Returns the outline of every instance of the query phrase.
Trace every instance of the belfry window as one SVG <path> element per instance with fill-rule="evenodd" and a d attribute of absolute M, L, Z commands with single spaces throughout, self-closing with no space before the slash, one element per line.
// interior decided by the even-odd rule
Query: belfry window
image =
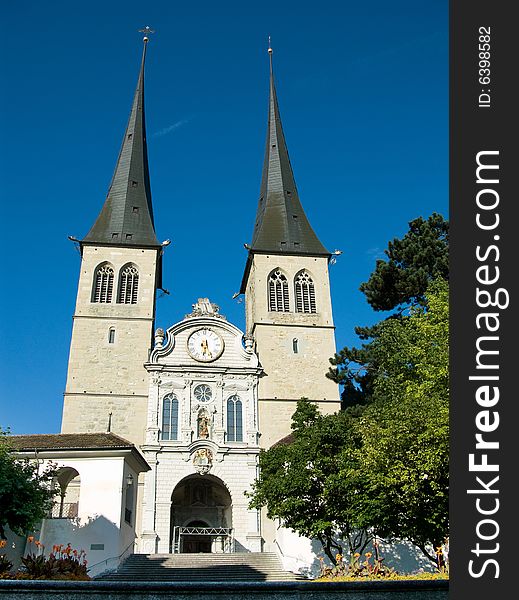
<path fill-rule="evenodd" d="M 178 440 L 178 421 L 179 405 L 178 400 L 174 394 L 166 395 L 163 400 L 162 420 L 161 439 L 164 440 Z"/>
<path fill-rule="evenodd" d="M 243 441 L 242 407 L 241 399 L 236 395 L 232 395 L 227 401 L 227 440 L 232 441 L 239 442 Z"/>
<path fill-rule="evenodd" d="M 279 269 L 272 272 L 269 277 L 268 284 L 268 293 L 269 311 L 284 312 L 289 312 L 289 303 L 288 282 L 286 277 Z"/>
<path fill-rule="evenodd" d="M 92 292 L 92 302 L 99 303 L 111 303 L 112 299 L 114 276 L 114 269 L 109 264 L 105 263 L 98 266 L 95 272 L 93 289 Z"/>
<path fill-rule="evenodd" d="M 306 271 L 300 271 L 295 278 L 295 300 L 296 312 L 309 313 L 316 313 L 315 289 L 313 281 Z"/>
<path fill-rule="evenodd" d="M 119 285 L 118 303 L 131 304 L 137 304 L 138 291 L 139 275 L 137 267 L 131 263 L 121 269 Z"/>

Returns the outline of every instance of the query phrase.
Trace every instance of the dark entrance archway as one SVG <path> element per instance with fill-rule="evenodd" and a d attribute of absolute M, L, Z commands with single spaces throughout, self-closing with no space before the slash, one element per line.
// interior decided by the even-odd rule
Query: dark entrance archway
<path fill-rule="evenodd" d="M 211 536 L 198 534 L 196 535 L 184 535 L 182 538 L 182 553 L 211 553 L 211 549 L 212 541 Z M 208 524 L 205 522 L 198 519 L 187 524 L 187 528 L 199 528 L 204 529 L 208 528 Z"/>
<path fill-rule="evenodd" d="M 171 499 L 171 515 L 170 548 L 173 553 L 224 552 L 232 551 L 232 500 L 230 494 L 222 480 L 212 475 L 205 475 L 193 474 L 180 481 L 173 491 Z"/>

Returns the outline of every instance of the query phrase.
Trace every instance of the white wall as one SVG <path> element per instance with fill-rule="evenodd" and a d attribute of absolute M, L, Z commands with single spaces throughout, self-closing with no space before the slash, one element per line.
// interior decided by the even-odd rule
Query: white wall
<path fill-rule="evenodd" d="M 326 563 L 329 564 L 321 545 L 317 540 L 313 540 L 300 536 L 292 530 L 278 526 L 276 533 L 276 550 L 282 561 L 284 568 L 289 571 L 317 576 L 320 570 L 319 556 L 323 557 Z M 387 542 L 379 539 L 379 554 L 384 559 L 383 564 L 394 569 L 400 573 L 413 573 L 419 571 L 434 571 L 435 567 L 423 554 L 418 548 L 409 542 L 403 541 Z M 363 552 L 370 552 L 374 555 L 373 545 L 369 545 Z M 344 544 L 345 562 L 349 562 L 349 557 L 346 553 L 346 544 Z"/>
<path fill-rule="evenodd" d="M 54 545 L 70 543 L 76 550 L 85 549 L 87 556 L 88 566 L 95 568 L 88 574 L 94 575 L 105 570 L 109 567 L 114 568 L 118 562 L 110 559 L 120 556 L 135 538 L 135 513 L 131 527 L 124 520 L 124 505 L 127 473 L 132 473 L 136 486 L 138 475 L 127 466 L 123 457 L 94 457 L 84 458 L 59 459 L 55 461 L 59 467 L 71 467 L 78 471 L 81 481 L 79 496 L 78 517 L 73 519 L 44 519 L 39 535 L 40 541 L 44 544 L 46 553 L 51 552 Z M 92 544 L 105 546 L 101 549 L 93 549 Z"/>

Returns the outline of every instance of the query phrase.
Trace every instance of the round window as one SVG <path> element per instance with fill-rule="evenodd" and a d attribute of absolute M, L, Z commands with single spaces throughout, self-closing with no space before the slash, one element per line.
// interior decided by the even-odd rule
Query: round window
<path fill-rule="evenodd" d="M 201 384 L 194 388 L 194 395 L 196 399 L 200 402 L 209 402 L 212 398 L 212 392 L 209 386 L 205 384 Z"/>

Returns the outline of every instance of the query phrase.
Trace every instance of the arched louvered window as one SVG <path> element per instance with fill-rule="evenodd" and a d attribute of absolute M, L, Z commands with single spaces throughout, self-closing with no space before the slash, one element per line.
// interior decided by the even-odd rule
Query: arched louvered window
<path fill-rule="evenodd" d="M 111 303 L 112 301 L 113 286 L 114 280 L 114 270 L 111 265 L 104 263 L 97 267 L 94 277 L 94 283 L 92 293 L 92 302 L 101 303 Z"/>
<path fill-rule="evenodd" d="M 162 420 L 161 439 L 164 440 L 178 440 L 178 421 L 179 405 L 178 400 L 174 394 L 169 394 L 163 398 Z"/>
<path fill-rule="evenodd" d="M 306 271 L 300 271 L 295 278 L 295 300 L 296 312 L 311 313 L 316 313 L 315 289 L 313 281 Z"/>
<path fill-rule="evenodd" d="M 227 401 L 227 441 L 243 441 L 242 409 L 242 402 L 238 395 L 232 395 Z"/>
<path fill-rule="evenodd" d="M 118 303 L 131 304 L 136 304 L 137 302 L 139 277 L 138 269 L 135 265 L 131 264 L 122 267 L 120 274 L 118 298 Z"/>
<path fill-rule="evenodd" d="M 274 271 L 269 275 L 268 284 L 268 293 L 269 311 L 284 312 L 289 312 L 289 303 L 288 282 L 286 277 L 279 269 Z"/>

